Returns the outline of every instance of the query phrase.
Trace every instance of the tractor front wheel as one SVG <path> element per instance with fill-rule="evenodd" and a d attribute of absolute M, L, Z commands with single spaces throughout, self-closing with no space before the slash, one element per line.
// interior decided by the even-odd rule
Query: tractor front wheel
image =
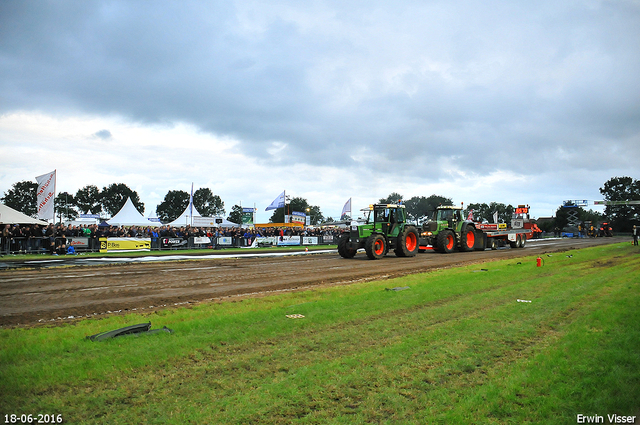
<path fill-rule="evenodd" d="M 377 234 L 373 234 L 367 238 L 365 246 L 365 250 L 368 258 L 373 260 L 382 258 L 386 254 L 387 246 L 385 238 L 381 235 Z"/>
<path fill-rule="evenodd" d="M 342 258 L 353 258 L 357 251 L 348 247 L 348 245 L 350 238 L 350 234 L 346 233 L 341 235 L 338 241 L 338 252 Z"/>
<path fill-rule="evenodd" d="M 437 240 L 437 244 L 439 252 L 446 253 L 450 253 L 454 251 L 455 247 L 455 237 L 453 232 L 449 230 L 442 230 L 438 235 Z"/>
<path fill-rule="evenodd" d="M 407 226 L 401 234 L 397 236 L 397 240 L 396 247 L 394 251 L 398 257 L 412 257 L 416 255 L 419 249 L 418 240 L 418 232 L 416 228 L 412 226 Z"/>

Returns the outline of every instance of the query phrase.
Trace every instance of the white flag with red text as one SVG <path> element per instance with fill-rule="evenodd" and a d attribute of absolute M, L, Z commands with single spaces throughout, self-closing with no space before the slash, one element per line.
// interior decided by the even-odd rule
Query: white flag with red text
<path fill-rule="evenodd" d="M 54 220 L 54 203 L 56 180 L 56 169 L 55 171 L 36 177 L 36 180 L 38 185 L 37 192 L 37 202 L 38 218 L 46 220 Z"/>

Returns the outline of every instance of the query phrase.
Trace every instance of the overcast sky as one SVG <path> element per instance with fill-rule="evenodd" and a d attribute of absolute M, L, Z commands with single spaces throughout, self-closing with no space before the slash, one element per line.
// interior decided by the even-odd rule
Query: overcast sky
<path fill-rule="evenodd" d="M 531 204 L 533 217 L 552 215 L 564 199 L 600 200 L 599 188 L 612 176 L 640 177 L 640 0 L 490 1 L 229 1 L 0 1 L 0 194 L 16 183 L 57 169 L 57 190 L 72 193 L 85 186 L 124 183 L 139 193 L 148 216 L 170 191 L 207 187 L 223 199 L 228 214 L 233 205 L 258 206 L 258 222 L 266 222 L 272 213 L 263 210 L 283 191 L 319 206 L 324 215 L 338 218 L 345 202 L 352 197 L 354 212 L 396 191 L 408 198 L 436 194 L 452 198 L 455 203 Z"/>

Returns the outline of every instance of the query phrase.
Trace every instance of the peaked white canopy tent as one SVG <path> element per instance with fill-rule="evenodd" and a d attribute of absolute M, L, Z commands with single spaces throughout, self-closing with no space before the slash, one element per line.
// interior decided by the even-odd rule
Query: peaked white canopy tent
<path fill-rule="evenodd" d="M 175 227 L 179 227 L 193 224 L 192 223 L 192 217 L 200 217 L 200 214 L 195 207 L 196 206 L 189 205 L 178 218 L 167 224 L 170 226 Z"/>
<path fill-rule="evenodd" d="M 196 206 L 187 206 L 184 212 L 175 220 L 167 224 L 172 227 L 180 227 L 190 225 L 197 227 L 239 227 L 236 223 L 231 222 L 222 217 L 202 217 L 195 207 Z M 219 223 L 216 221 L 223 220 Z"/>
<path fill-rule="evenodd" d="M 126 202 L 119 212 L 107 221 L 110 225 L 121 226 L 141 226 L 148 227 L 146 226 L 156 227 L 161 226 L 159 222 L 151 221 L 138 212 L 130 198 L 127 198 Z"/>
<path fill-rule="evenodd" d="M 33 218 L 26 215 L 3 204 L 0 204 L 0 224 L 33 224 L 46 225 L 49 224 L 45 221 Z"/>

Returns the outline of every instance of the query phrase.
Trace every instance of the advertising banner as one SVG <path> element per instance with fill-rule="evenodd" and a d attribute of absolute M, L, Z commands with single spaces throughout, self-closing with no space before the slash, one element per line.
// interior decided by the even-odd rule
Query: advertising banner
<path fill-rule="evenodd" d="M 484 230 L 488 231 L 503 230 L 507 228 L 507 224 L 505 223 L 476 223 L 475 225 L 477 229 Z"/>
<path fill-rule="evenodd" d="M 56 171 L 54 171 L 40 176 L 36 176 L 36 180 L 38 185 L 37 192 L 37 202 L 38 218 L 45 220 L 54 220 L 54 203 L 56 179 Z"/>
<path fill-rule="evenodd" d="M 164 237 L 160 239 L 161 249 L 182 248 L 186 248 L 188 244 L 187 239 L 176 237 Z"/>
<path fill-rule="evenodd" d="M 151 247 L 151 238 L 124 238 L 116 237 L 114 238 L 100 238 L 100 252 L 116 252 L 139 251 L 149 251 Z"/>
<path fill-rule="evenodd" d="M 254 213 L 255 212 L 254 208 L 243 208 L 242 211 L 242 224 L 247 225 L 254 225 L 253 221 Z"/>
<path fill-rule="evenodd" d="M 220 245 L 226 245 L 231 246 L 232 244 L 232 237 L 218 237 L 217 240 L 217 244 Z"/>
<path fill-rule="evenodd" d="M 277 238 L 275 237 L 256 237 L 256 242 L 258 246 L 265 246 L 269 245 L 272 246 L 276 245 L 276 242 Z"/>
<path fill-rule="evenodd" d="M 306 215 L 305 213 L 293 211 L 290 217 L 290 222 L 293 223 L 297 223 L 304 224 L 306 221 Z"/>
<path fill-rule="evenodd" d="M 243 213 L 242 216 L 242 224 L 245 225 L 253 225 L 253 213 Z"/>
<path fill-rule="evenodd" d="M 194 237 L 194 239 L 193 243 L 196 245 L 207 244 L 207 245 L 211 243 L 211 239 L 208 237 Z"/>
<path fill-rule="evenodd" d="M 341 220 L 345 219 L 347 216 L 350 217 L 351 217 L 351 198 L 349 198 L 349 199 L 345 204 L 342 211 L 341 216 Z"/>
<path fill-rule="evenodd" d="M 100 215 L 98 214 L 80 214 L 79 213 L 78 218 L 90 218 L 99 219 L 100 217 Z"/>
<path fill-rule="evenodd" d="M 216 218 L 214 217 L 206 217 L 196 216 L 192 218 L 192 222 L 194 227 L 217 227 L 218 225 L 216 222 Z"/>
<path fill-rule="evenodd" d="M 74 237 L 70 238 L 67 238 L 67 245 L 72 246 L 76 249 L 80 248 L 81 249 L 88 249 L 89 247 L 89 238 L 87 237 Z"/>
<path fill-rule="evenodd" d="M 283 236 L 278 238 L 277 243 L 278 246 L 299 246 L 300 244 L 300 237 L 298 236 Z"/>
<path fill-rule="evenodd" d="M 303 237 L 302 240 L 303 238 L 302 244 L 305 245 L 318 245 L 318 237 Z"/>

